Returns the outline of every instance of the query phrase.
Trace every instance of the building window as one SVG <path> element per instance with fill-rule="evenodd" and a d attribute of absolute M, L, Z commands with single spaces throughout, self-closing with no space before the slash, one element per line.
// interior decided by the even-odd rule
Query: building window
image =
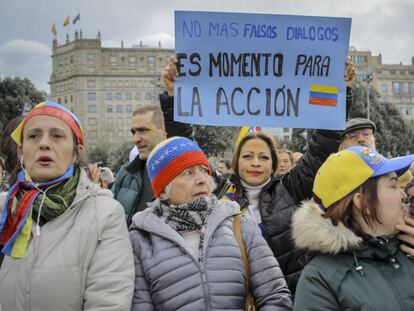
<path fill-rule="evenodd" d="M 127 106 L 126 104 L 126 112 L 132 112 L 132 105 L 128 104 Z"/>
<path fill-rule="evenodd" d="M 147 92 L 145 95 L 145 100 L 151 100 L 152 96 L 151 97 L 151 93 Z"/>
<path fill-rule="evenodd" d="M 132 94 L 130 93 L 126 93 L 125 95 L 125 99 L 128 100 L 132 100 Z"/>
<path fill-rule="evenodd" d="M 122 100 L 122 93 L 121 92 L 117 92 L 115 97 L 117 101 L 118 100 Z"/>
<path fill-rule="evenodd" d="M 135 99 L 137 100 L 141 100 L 141 93 L 137 92 L 135 95 Z"/>
<path fill-rule="evenodd" d="M 397 82 L 393 82 L 393 95 L 400 95 L 400 84 Z"/>
<path fill-rule="evenodd" d="M 120 139 L 121 138 L 124 136 L 124 131 L 122 130 L 118 130 L 117 135 Z"/>
<path fill-rule="evenodd" d="M 110 92 L 106 93 L 106 100 L 112 100 L 112 94 L 113 93 Z"/>
<path fill-rule="evenodd" d="M 115 56 L 110 56 L 110 65 L 112 66 L 116 66 L 117 64 L 117 57 Z"/>
<path fill-rule="evenodd" d="M 387 85 L 386 83 L 382 83 L 381 86 L 381 92 L 386 93 L 388 92 Z"/>
<path fill-rule="evenodd" d="M 402 85 L 402 93 L 404 96 L 408 96 L 409 94 L 409 83 L 407 82 L 403 82 Z"/>
<path fill-rule="evenodd" d="M 113 138 L 114 134 L 113 131 L 108 131 L 108 134 L 109 138 Z"/>
<path fill-rule="evenodd" d="M 406 75 L 406 71 L 402 70 L 398 71 L 400 72 L 400 75 Z"/>
<path fill-rule="evenodd" d="M 95 118 L 88 118 L 88 124 L 89 126 L 93 126 L 97 125 L 97 119 Z"/>
<path fill-rule="evenodd" d="M 92 130 L 90 131 L 89 132 L 89 138 L 96 138 L 97 136 L 97 131 L 96 130 Z"/>
<path fill-rule="evenodd" d="M 73 95 L 70 95 L 70 101 L 73 102 Z"/>
<path fill-rule="evenodd" d="M 129 65 L 131 66 L 135 66 L 136 64 L 136 57 L 134 56 L 130 56 L 129 59 Z"/>
<path fill-rule="evenodd" d="M 93 113 L 97 112 L 97 106 L 95 105 L 88 105 L 88 111 L 89 113 Z"/>
<path fill-rule="evenodd" d="M 107 107 L 107 111 L 108 113 L 112 113 L 113 111 L 113 106 L 112 105 L 108 105 Z"/>
<path fill-rule="evenodd" d="M 123 112 L 123 108 L 122 105 L 117 105 L 116 108 L 116 112 L 121 113 Z"/>
<path fill-rule="evenodd" d="M 113 125 L 113 119 L 114 118 L 110 117 L 106 119 L 108 120 L 107 121 L 108 125 Z"/>
<path fill-rule="evenodd" d="M 58 103 L 61 104 L 61 98 L 59 96 L 58 101 Z"/>
<path fill-rule="evenodd" d="M 390 70 L 390 73 L 391 75 L 395 75 L 396 74 L 396 70 Z"/>
<path fill-rule="evenodd" d="M 96 97 L 96 92 L 88 92 L 87 97 L 88 100 L 93 101 L 91 100 L 96 100 L 97 96 Z"/>
<path fill-rule="evenodd" d="M 123 118 L 119 117 L 117 119 L 117 125 L 123 125 Z"/>
<path fill-rule="evenodd" d="M 87 63 L 90 64 L 94 64 L 95 62 L 95 54 L 93 53 L 88 53 L 87 56 Z"/>
<path fill-rule="evenodd" d="M 411 102 L 410 97 L 403 97 L 402 99 L 402 103 L 406 104 L 410 104 Z"/>
<path fill-rule="evenodd" d="M 96 86 L 95 80 L 88 80 L 87 83 L 88 88 L 95 88 Z"/>
<path fill-rule="evenodd" d="M 149 56 L 148 58 L 148 62 L 149 66 L 154 66 L 155 64 L 155 56 Z"/>

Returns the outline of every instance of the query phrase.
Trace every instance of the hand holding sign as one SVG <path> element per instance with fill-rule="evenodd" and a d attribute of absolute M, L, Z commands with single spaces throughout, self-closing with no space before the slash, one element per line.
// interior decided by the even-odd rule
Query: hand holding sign
<path fill-rule="evenodd" d="M 170 56 L 169 59 L 169 64 L 164 69 L 161 74 L 161 80 L 163 84 L 167 89 L 169 97 L 170 96 L 174 96 L 174 82 L 178 76 L 178 72 L 176 64 L 177 64 L 177 58 L 174 56 Z"/>
<path fill-rule="evenodd" d="M 350 57 L 348 55 L 345 62 L 345 66 L 346 65 L 344 76 L 345 81 L 347 86 L 350 87 L 351 87 L 356 77 L 356 71 L 353 63 L 352 62 Z"/>

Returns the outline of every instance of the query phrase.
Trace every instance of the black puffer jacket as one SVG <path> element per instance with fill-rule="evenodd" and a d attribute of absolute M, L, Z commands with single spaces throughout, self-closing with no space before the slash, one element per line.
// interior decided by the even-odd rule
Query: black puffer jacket
<path fill-rule="evenodd" d="M 317 171 L 321 165 L 330 154 L 337 151 L 340 141 L 340 135 L 334 131 L 315 130 L 310 138 L 308 149 L 295 168 L 285 175 L 279 175 L 274 177 L 262 190 L 259 197 L 259 208 L 264 229 L 268 243 L 277 259 L 284 274 L 291 293 L 294 294 L 296 286 L 302 270 L 307 262 L 311 259 L 311 255 L 302 250 L 297 250 L 291 236 L 291 221 L 292 215 L 296 209 L 299 202 L 312 196 L 313 181 Z M 238 202 L 242 209 L 248 207 L 248 201 L 246 197 L 244 189 L 239 179 L 233 175 L 232 180 L 236 187 L 235 201 Z M 220 191 L 225 182 L 222 178 L 219 182 L 218 192 Z"/>

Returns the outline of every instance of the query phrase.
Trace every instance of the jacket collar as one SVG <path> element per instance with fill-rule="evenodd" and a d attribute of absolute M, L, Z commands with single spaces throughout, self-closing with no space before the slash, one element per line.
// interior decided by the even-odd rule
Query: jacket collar
<path fill-rule="evenodd" d="M 141 160 L 139 156 L 136 156 L 134 160 L 131 163 L 127 164 L 125 168 L 129 173 L 134 174 L 144 169 L 147 161 Z"/>
<path fill-rule="evenodd" d="M 300 248 L 305 248 L 319 253 L 335 255 L 341 252 L 347 252 L 355 250 L 359 247 L 363 239 L 357 236 L 341 222 L 335 227 L 330 220 L 322 217 L 323 213 L 315 202 L 311 201 L 303 201 L 301 207 L 294 213 L 292 221 L 293 235 L 296 245 Z"/>
<path fill-rule="evenodd" d="M 374 237 L 362 243 L 358 250 L 355 251 L 357 257 L 362 258 L 380 260 L 388 260 L 395 255 L 395 254 L 399 249 L 400 241 L 394 236 L 387 237 Z"/>
<path fill-rule="evenodd" d="M 76 195 L 71 206 L 71 208 L 75 206 L 75 205 L 93 195 L 100 195 L 107 196 L 112 198 L 113 196 L 112 192 L 108 189 L 103 189 L 97 184 L 92 182 L 89 178 L 86 171 L 85 170 L 81 168 L 81 170 L 79 180 L 76 191 Z"/>
<path fill-rule="evenodd" d="M 187 250 L 187 252 L 191 254 L 189 247 L 178 232 L 174 230 L 153 212 L 153 207 L 160 203 L 158 199 L 149 204 L 149 207 L 143 211 L 135 214 L 132 219 L 132 223 L 129 230 L 136 228 L 158 235 L 175 243 Z M 235 215 L 240 212 L 240 208 L 237 203 L 224 200 L 219 200 L 217 203 L 208 219 L 205 234 L 205 241 L 204 246 L 208 245 L 210 238 L 219 225 L 227 218 Z"/>

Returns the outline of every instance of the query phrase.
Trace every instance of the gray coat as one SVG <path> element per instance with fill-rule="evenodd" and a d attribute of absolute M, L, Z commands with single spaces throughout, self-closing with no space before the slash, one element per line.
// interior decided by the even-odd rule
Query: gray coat
<path fill-rule="evenodd" d="M 135 215 L 130 230 L 130 236 L 133 246 L 136 273 L 135 284 L 135 290 L 132 307 L 132 311 L 162 310 L 243 310 L 245 293 L 245 271 L 239 248 L 233 233 L 233 216 L 239 213 L 239 205 L 234 202 L 219 200 L 209 218 L 205 232 L 204 253 L 204 261 L 201 266 L 196 258 L 192 256 L 188 246 L 178 232 L 170 227 L 149 208 Z M 242 234 L 250 264 L 252 278 L 253 294 L 256 302 L 257 310 L 291 310 L 292 304 L 289 291 L 282 273 L 277 262 L 255 223 L 250 219 L 242 217 L 241 226 Z M 152 204 L 160 204 L 157 200 Z"/>

